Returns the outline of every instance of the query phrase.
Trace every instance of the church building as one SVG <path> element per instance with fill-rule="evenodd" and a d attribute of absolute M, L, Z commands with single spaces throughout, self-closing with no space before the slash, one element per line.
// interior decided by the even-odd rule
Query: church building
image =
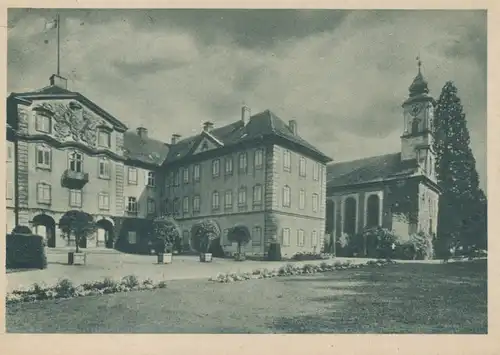
<path fill-rule="evenodd" d="M 432 127 L 436 102 L 429 94 L 428 84 L 421 72 L 421 62 L 419 61 L 417 74 L 409 88 L 409 95 L 402 105 L 403 131 L 401 137 L 401 150 L 397 152 L 345 162 L 331 163 L 327 165 L 327 191 L 326 226 L 327 242 L 331 245 L 344 234 L 353 235 L 361 232 L 366 228 L 378 226 L 391 230 L 403 237 L 421 231 L 434 235 L 437 230 L 438 204 L 440 192 L 436 179 Z"/>

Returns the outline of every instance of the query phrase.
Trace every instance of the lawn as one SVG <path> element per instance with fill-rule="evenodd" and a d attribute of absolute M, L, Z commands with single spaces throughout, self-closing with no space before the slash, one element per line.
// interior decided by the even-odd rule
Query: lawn
<path fill-rule="evenodd" d="M 8 332 L 83 333 L 316 333 L 487 333 L 487 284 L 486 261 L 440 264 L 407 263 L 375 268 L 345 270 L 305 276 L 282 277 L 225 284 L 196 280 L 170 281 L 165 289 L 76 298 L 67 300 L 42 301 L 37 303 L 8 305 L 6 309 L 6 328 Z"/>

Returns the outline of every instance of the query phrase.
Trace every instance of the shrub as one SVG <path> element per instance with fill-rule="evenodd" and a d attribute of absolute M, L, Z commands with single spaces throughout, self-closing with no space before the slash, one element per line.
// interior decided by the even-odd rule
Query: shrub
<path fill-rule="evenodd" d="M 11 233 L 12 234 L 32 234 L 32 232 L 31 230 L 28 226 L 18 225 L 14 227 Z"/>
<path fill-rule="evenodd" d="M 47 260 L 44 245 L 43 237 L 32 234 L 21 234 L 15 233 L 6 235 L 6 268 L 34 268 L 43 269 L 47 268 Z"/>
<path fill-rule="evenodd" d="M 67 279 L 61 279 L 57 284 L 55 288 L 56 293 L 58 298 L 68 298 L 74 296 L 75 292 L 75 288 L 71 280 Z"/>
<path fill-rule="evenodd" d="M 212 220 L 203 220 L 192 226 L 191 232 L 191 245 L 193 249 L 201 253 L 206 253 L 209 249 L 212 241 L 220 236 L 220 230 L 216 222 Z"/>
<path fill-rule="evenodd" d="M 267 255 L 267 259 L 270 261 L 280 261 L 282 260 L 281 251 L 281 246 L 280 244 L 276 242 L 277 243 L 272 243 L 269 245 L 269 249 Z"/>
<path fill-rule="evenodd" d="M 167 286 L 167 285 L 166 281 L 160 281 L 157 286 L 159 288 L 166 288 Z"/>
<path fill-rule="evenodd" d="M 427 260 L 433 258 L 433 249 L 432 236 L 426 233 L 422 232 L 418 232 L 410 236 L 410 242 L 414 245 L 415 253 L 416 258 L 422 260 Z"/>
<path fill-rule="evenodd" d="M 238 225 L 229 229 L 228 234 L 227 236 L 229 241 L 238 243 L 237 244 L 237 252 L 239 256 L 241 253 L 241 247 L 249 243 L 251 239 L 251 236 L 249 231 L 247 227 L 242 225 Z"/>
<path fill-rule="evenodd" d="M 75 239 L 76 251 L 78 254 L 81 242 L 90 238 L 94 236 L 94 232 L 96 231 L 96 225 L 92 216 L 84 211 L 76 210 L 70 210 L 61 217 L 59 221 L 59 227 L 63 233 L 63 236 L 69 240 L 72 235 Z"/>
<path fill-rule="evenodd" d="M 137 288 L 140 284 L 138 278 L 134 275 L 129 275 L 124 277 L 123 276 L 121 283 L 122 284 L 130 289 Z"/>
<path fill-rule="evenodd" d="M 152 232 L 153 236 L 156 240 L 157 247 L 155 248 L 157 253 L 161 253 L 172 252 L 173 245 L 176 241 L 180 241 L 181 237 L 181 230 L 177 222 L 173 217 L 169 216 L 162 216 L 153 220 L 152 225 Z"/>

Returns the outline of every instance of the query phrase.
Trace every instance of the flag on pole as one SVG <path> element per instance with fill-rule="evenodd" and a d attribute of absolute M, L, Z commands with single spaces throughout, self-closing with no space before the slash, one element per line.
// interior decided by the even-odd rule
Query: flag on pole
<path fill-rule="evenodd" d="M 53 19 L 53 20 L 46 22 L 45 26 L 45 30 L 47 30 L 54 29 L 58 27 L 58 23 L 57 19 Z"/>

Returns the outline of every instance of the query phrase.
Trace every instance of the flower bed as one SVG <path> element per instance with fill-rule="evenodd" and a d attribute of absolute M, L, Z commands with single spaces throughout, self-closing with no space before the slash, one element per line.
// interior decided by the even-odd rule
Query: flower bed
<path fill-rule="evenodd" d="M 331 256 L 328 254 L 320 253 L 304 252 L 300 252 L 295 254 L 290 258 L 295 261 L 318 260 L 325 260 L 330 259 Z"/>
<path fill-rule="evenodd" d="M 147 290 L 166 287 L 166 282 L 162 281 L 155 283 L 150 279 L 139 281 L 135 275 L 129 275 L 118 281 L 108 278 L 99 281 L 89 282 L 76 286 L 68 279 L 62 279 L 54 286 L 50 287 L 36 283 L 26 290 L 16 290 L 6 295 L 6 303 L 31 302 L 52 299 L 60 299 L 86 296 L 107 294 L 139 290 Z"/>
<path fill-rule="evenodd" d="M 395 261 L 389 260 L 383 260 L 371 260 L 363 264 L 356 264 L 349 261 L 340 262 L 339 260 L 332 263 L 323 262 L 319 265 L 311 264 L 300 265 L 288 264 L 274 270 L 264 269 L 257 269 L 252 272 L 240 273 L 232 273 L 224 274 L 220 273 L 208 280 L 221 283 L 229 283 L 237 281 L 242 281 L 252 279 L 258 279 L 287 276 L 311 274 L 339 270 L 343 270 L 366 267 L 366 266 L 379 267 L 396 263 Z"/>

